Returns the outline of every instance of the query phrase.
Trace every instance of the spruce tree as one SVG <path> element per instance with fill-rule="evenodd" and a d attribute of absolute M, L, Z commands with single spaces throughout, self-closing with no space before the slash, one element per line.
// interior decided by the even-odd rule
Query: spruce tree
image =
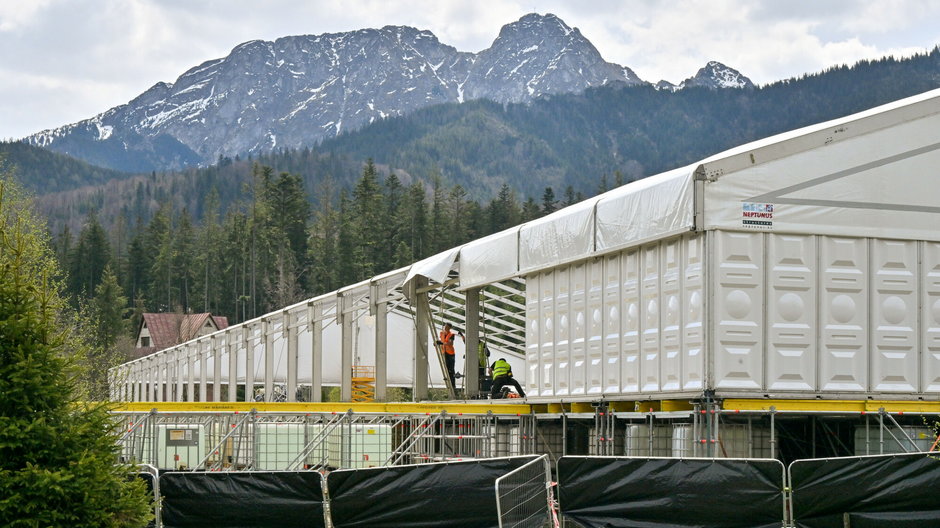
<path fill-rule="evenodd" d="M 79 403 L 74 366 L 67 358 L 83 347 L 79 338 L 62 325 L 67 307 L 59 293 L 60 285 L 53 281 L 58 274 L 58 267 L 42 228 L 10 181 L 0 176 L 0 526 L 11 527 L 67 526 L 72 527 L 132 527 L 146 524 L 149 507 L 142 481 L 130 478 L 130 467 L 115 465 L 116 433 L 105 404 Z"/>

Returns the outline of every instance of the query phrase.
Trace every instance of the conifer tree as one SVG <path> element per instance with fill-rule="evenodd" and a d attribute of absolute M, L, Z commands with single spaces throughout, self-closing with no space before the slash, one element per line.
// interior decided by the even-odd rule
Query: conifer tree
<path fill-rule="evenodd" d="M 86 353 L 82 359 L 84 393 L 88 399 L 96 401 L 106 400 L 108 396 L 108 384 L 107 373 L 110 368 L 118 365 L 126 359 L 124 350 L 120 350 L 116 345 L 120 337 L 127 333 L 127 327 L 124 315 L 127 310 L 127 299 L 124 295 L 116 277 L 109 266 L 105 270 L 101 281 L 88 305 L 83 307 L 78 323 L 81 327 L 86 328 L 90 337 Z"/>
<path fill-rule="evenodd" d="M 80 234 L 78 243 L 69 256 L 70 264 L 69 268 L 70 290 L 74 296 L 91 296 L 100 282 L 104 269 L 110 264 L 111 256 L 110 244 L 107 235 L 98 220 L 96 212 L 92 211 L 88 215 L 84 226 Z"/>
<path fill-rule="evenodd" d="M 12 528 L 42 526 L 96 527 L 127 527 L 144 526 L 149 518 L 148 502 L 142 481 L 130 477 L 130 467 L 115 464 L 116 434 L 105 404 L 79 404 L 76 380 L 67 356 L 82 350 L 81 340 L 61 324 L 66 308 L 54 279 L 58 274 L 57 265 L 40 224 L 24 205 L 24 201 L 8 179 L 0 180 L 0 396 L 0 525 Z"/>
<path fill-rule="evenodd" d="M 542 215 L 546 215 L 550 214 L 556 210 L 558 204 L 553 188 L 549 186 L 545 188 L 542 198 L 542 204 L 541 211 Z"/>

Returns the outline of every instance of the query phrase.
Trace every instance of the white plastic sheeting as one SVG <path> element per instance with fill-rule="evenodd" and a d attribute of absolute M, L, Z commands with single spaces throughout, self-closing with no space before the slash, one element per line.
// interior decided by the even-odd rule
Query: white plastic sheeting
<path fill-rule="evenodd" d="M 693 184 L 694 167 L 684 167 L 637 181 L 602 195 L 596 203 L 596 252 L 603 253 L 692 230 L 694 215 Z"/>
<path fill-rule="evenodd" d="M 553 266 L 587 257 L 594 251 L 594 199 L 570 206 L 547 216 L 523 225 L 519 232 L 519 271 L 524 272 Z"/>
<path fill-rule="evenodd" d="M 466 244 L 459 251 L 460 289 L 467 289 L 538 270 L 545 269 L 689 231 L 693 228 L 694 210 L 693 167 L 685 167 L 634 182 L 591 199 L 565 208 L 547 216 L 522 225 Z"/>
<path fill-rule="evenodd" d="M 419 261 L 411 266 L 403 282 L 406 285 L 418 276 L 423 276 L 435 282 L 440 283 L 445 282 L 452 268 L 461 248 L 459 246 Z M 406 293 L 409 288 L 405 288 Z"/>
<path fill-rule="evenodd" d="M 519 249 L 519 226 L 468 243 L 460 248 L 459 261 L 459 267 L 460 289 L 467 289 L 487 284 L 517 275 L 519 267 L 518 253 Z"/>

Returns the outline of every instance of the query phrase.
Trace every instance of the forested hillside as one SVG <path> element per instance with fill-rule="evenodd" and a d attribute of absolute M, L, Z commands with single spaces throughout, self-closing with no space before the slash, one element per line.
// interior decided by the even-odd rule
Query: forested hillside
<path fill-rule="evenodd" d="M 111 180 L 128 178 L 129 174 L 96 166 L 74 158 L 20 142 L 0 142 L 0 160 L 10 167 L 13 176 L 26 189 L 39 194 L 75 189 L 82 186 L 99 185 Z"/>
<path fill-rule="evenodd" d="M 560 202 L 548 188 L 540 202 L 530 199 L 521 203 L 507 185 L 494 198 L 484 203 L 471 200 L 461 186 L 445 187 L 437 178 L 427 185 L 418 180 L 406 185 L 394 173 L 382 178 L 373 163 L 366 163 L 350 191 L 328 179 L 319 186 L 319 208 L 312 210 L 301 177 L 286 172 L 276 173 L 271 167 L 239 161 L 231 164 L 248 170 L 248 182 L 241 197 L 223 214 L 218 193 L 213 187 L 201 205 L 202 222 L 196 222 L 191 211 L 164 202 L 147 222 L 138 216 L 130 222 L 122 213 L 108 234 L 94 211 L 88 214 L 76 237 L 67 229 L 55 238 L 56 253 L 68 272 L 67 288 L 76 304 L 102 301 L 95 296 L 108 275 L 116 275 L 121 291 L 109 290 L 108 295 L 127 298 L 137 311 L 210 311 L 238 322 L 415 261 L 467 241 L 537 217 L 583 198 L 569 191 L 567 199 Z"/>

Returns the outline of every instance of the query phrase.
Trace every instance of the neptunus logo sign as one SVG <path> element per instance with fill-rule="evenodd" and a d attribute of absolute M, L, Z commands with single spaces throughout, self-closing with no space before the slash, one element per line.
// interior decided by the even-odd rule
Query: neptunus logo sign
<path fill-rule="evenodd" d="M 773 219 L 774 205 L 769 203 L 760 203 L 742 202 L 742 225 L 747 228 L 773 228 Z"/>

